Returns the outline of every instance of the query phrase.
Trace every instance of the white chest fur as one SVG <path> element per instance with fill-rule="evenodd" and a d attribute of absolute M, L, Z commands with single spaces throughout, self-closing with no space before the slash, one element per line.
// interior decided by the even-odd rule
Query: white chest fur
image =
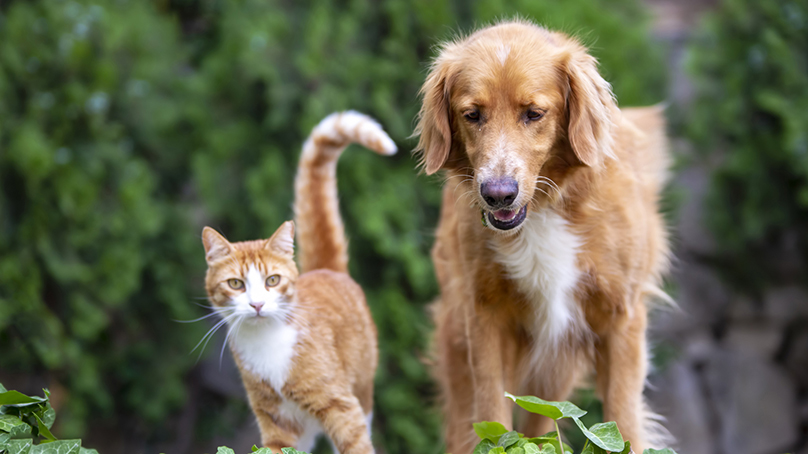
<path fill-rule="evenodd" d="M 535 340 L 534 347 L 543 351 L 555 347 L 569 332 L 580 328 L 582 319 L 580 309 L 574 299 L 573 291 L 579 280 L 581 273 L 577 266 L 577 254 L 581 244 L 580 238 L 570 231 L 567 222 L 559 215 L 549 210 L 538 212 L 529 212 L 520 232 L 512 237 L 498 237 L 494 239 L 494 248 L 498 262 L 502 264 L 510 277 L 531 303 L 535 315 L 532 332 Z"/>
<path fill-rule="evenodd" d="M 238 354 L 245 368 L 268 382 L 279 393 L 285 383 L 292 364 L 298 337 L 298 330 L 294 327 L 279 321 L 271 320 L 263 320 L 259 322 L 245 322 L 237 329 L 232 340 L 234 349 Z"/>

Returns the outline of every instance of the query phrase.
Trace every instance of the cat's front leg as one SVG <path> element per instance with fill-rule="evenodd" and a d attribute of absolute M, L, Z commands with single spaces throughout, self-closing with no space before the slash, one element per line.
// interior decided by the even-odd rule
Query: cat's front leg
<path fill-rule="evenodd" d="M 300 404 L 307 411 L 318 420 L 340 454 L 373 454 L 374 450 L 371 442 L 366 418 L 359 401 L 356 397 L 350 394 L 341 394 L 329 396 L 306 396 Z"/>

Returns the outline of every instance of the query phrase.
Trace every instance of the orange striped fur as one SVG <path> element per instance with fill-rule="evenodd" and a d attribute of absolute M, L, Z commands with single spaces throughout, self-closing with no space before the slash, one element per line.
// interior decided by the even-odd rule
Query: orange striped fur
<path fill-rule="evenodd" d="M 303 273 L 299 275 L 294 260 L 294 223 L 287 221 L 268 239 L 231 243 L 210 227 L 203 228 L 203 241 L 207 259 L 206 289 L 210 300 L 228 327 L 228 342 L 237 364 L 261 433 L 262 444 L 276 453 L 286 446 L 310 452 L 318 435 L 324 432 L 340 454 L 371 454 L 370 426 L 373 404 L 373 381 L 378 359 L 376 332 L 363 292 L 347 273 L 347 244 L 339 211 L 336 186 L 336 162 L 343 149 L 352 142 L 358 142 L 382 154 L 394 154 L 396 146 L 373 120 L 355 111 L 330 115 L 316 127 L 304 146 L 295 183 L 295 209 L 300 261 Z"/>

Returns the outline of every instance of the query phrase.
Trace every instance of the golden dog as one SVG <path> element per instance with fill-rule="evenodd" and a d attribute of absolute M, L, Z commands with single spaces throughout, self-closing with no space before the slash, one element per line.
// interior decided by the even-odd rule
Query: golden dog
<path fill-rule="evenodd" d="M 598 73 L 595 59 L 575 40 L 524 21 L 510 21 L 486 28 L 458 41 L 444 44 L 422 88 L 423 102 L 416 131 L 421 136 L 417 148 L 427 175 L 442 169 L 448 171 L 436 241 L 432 253 L 442 294 L 435 306 L 437 376 L 444 397 L 447 451 L 456 454 L 470 453 L 475 441 L 471 422 L 489 419 L 513 428 L 513 405 L 502 393 L 531 394 L 549 400 L 564 400 L 594 366 L 596 390 L 603 399 L 605 420 L 614 420 L 637 453 L 655 442 L 643 397 L 647 366 L 645 333 L 647 322 L 646 300 L 652 295 L 664 296 L 659 287 L 669 256 L 665 224 L 658 210 L 659 192 L 665 180 L 668 162 L 662 108 L 617 109 L 610 86 Z M 534 437 L 552 429 L 550 419 L 530 414 L 520 424 L 521 431 Z"/>

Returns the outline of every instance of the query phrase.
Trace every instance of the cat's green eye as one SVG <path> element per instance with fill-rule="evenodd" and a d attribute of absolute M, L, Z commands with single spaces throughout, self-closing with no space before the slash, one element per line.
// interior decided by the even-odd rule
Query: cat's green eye
<path fill-rule="evenodd" d="M 232 289 L 238 290 L 243 289 L 244 285 L 243 281 L 242 281 L 238 279 L 229 279 L 227 282 Z"/>
<path fill-rule="evenodd" d="M 266 280 L 266 283 L 267 287 L 273 287 L 278 285 L 280 281 L 280 276 L 278 275 L 271 275 L 273 276 L 269 276 Z"/>

